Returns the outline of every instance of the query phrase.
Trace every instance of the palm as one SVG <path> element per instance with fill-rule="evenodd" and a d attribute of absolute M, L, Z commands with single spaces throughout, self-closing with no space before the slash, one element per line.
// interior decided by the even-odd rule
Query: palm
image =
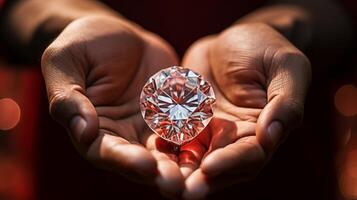
<path fill-rule="evenodd" d="M 216 107 L 214 117 L 209 125 L 208 129 L 206 132 L 211 139 L 204 145 L 208 145 L 208 149 L 204 156 L 206 157 L 213 151 L 219 148 L 221 148 L 233 143 L 250 142 L 248 143 L 259 145 L 256 141 L 256 136 L 255 132 L 257 120 L 262 109 L 259 105 L 255 106 L 251 105 L 246 106 L 242 105 L 238 105 L 234 104 L 230 101 L 222 94 L 221 89 L 217 85 L 214 79 L 211 78 L 212 74 L 210 68 L 204 68 L 208 71 L 201 71 L 199 72 L 206 75 L 203 76 L 208 77 L 215 92 L 217 100 L 216 103 Z M 256 101 L 258 97 L 253 95 L 254 91 L 250 97 Z M 256 92 L 267 93 L 262 89 L 258 89 L 262 91 L 257 90 Z M 266 97 L 262 97 L 261 101 L 266 101 Z M 253 72 L 246 71 L 245 73 L 248 75 Z M 237 91 L 237 93 L 242 92 L 246 92 L 244 91 Z"/>
<path fill-rule="evenodd" d="M 281 123 L 289 128 L 295 124 L 302 115 L 302 104 L 307 89 L 310 71 L 309 63 L 305 56 L 274 30 L 264 25 L 251 25 L 228 29 L 218 42 L 213 38 L 207 38 L 198 42 L 187 52 L 182 65 L 191 68 L 207 78 L 215 89 L 217 100 L 217 108 L 210 124 L 198 137 L 182 147 L 178 151 L 149 130 L 139 113 L 139 95 L 146 80 L 161 68 L 177 64 L 177 59 L 169 45 L 156 36 L 115 17 L 98 17 L 80 19 L 70 24 L 46 50 L 42 60 L 42 68 L 49 97 L 51 114 L 70 131 L 81 153 L 96 165 L 118 172 L 136 181 L 154 183 L 164 194 L 177 196 L 185 188 L 184 196 L 195 193 L 201 197 L 208 192 L 231 183 L 254 177 L 266 162 L 280 136 L 274 138 L 272 133 L 282 133 Z M 207 182 L 207 178 L 216 180 Z M 214 42 L 221 45 L 212 46 Z"/>
<path fill-rule="evenodd" d="M 208 79 L 214 88 L 217 100 L 214 116 L 205 133 L 208 139 L 203 140 L 203 136 L 197 138 L 202 141 L 198 144 L 206 147 L 206 151 L 202 152 L 199 162 L 201 162 L 200 167 L 189 176 L 186 182 L 186 186 L 188 190 L 196 188 L 202 183 L 199 182 L 206 182 L 206 174 L 220 177 L 216 180 L 211 182 L 214 186 L 209 186 L 216 189 L 237 182 L 253 177 L 257 174 L 265 161 L 265 154 L 262 146 L 258 141 L 256 134 L 257 123 L 259 116 L 267 101 L 267 92 L 260 82 L 265 80 L 265 76 L 261 72 L 264 66 L 254 65 L 254 68 L 249 64 L 244 65 L 244 60 L 235 60 L 241 64 L 231 66 L 230 74 L 226 75 L 222 75 L 223 80 L 235 76 L 234 84 L 220 85 L 216 83 L 221 78 L 215 76 L 213 70 L 223 70 L 219 68 L 215 69 L 212 65 L 212 59 L 208 58 L 208 53 L 212 44 L 213 38 L 207 38 L 197 43 L 186 55 L 184 61 L 184 65 L 190 67 L 201 74 Z M 224 178 L 228 176 L 237 175 L 238 179 Z M 189 149 L 198 149 L 191 144 L 187 144 Z M 252 56 L 252 61 L 260 58 Z M 238 169 L 235 163 L 240 162 Z M 228 91 L 230 93 L 222 93 Z M 235 88 L 228 88 L 233 86 Z"/>
<path fill-rule="evenodd" d="M 156 171 L 151 170 L 157 166 L 159 173 L 159 177 L 156 181 L 158 185 L 166 186 L 167 188 L 168 183 L 176 184 L 180 183 L 180 173 L 176 162 L 175 154 L 164 145 L 160 145 L 160 139 L 151 131 L 147 127 L 141 115 L 139 108 L 139 97 L 142 87 L 147 79 L 154 73 L 163 67 L 174 65 L 177 63 L 173 53 L 168 51 L 168 46 L 155 36 L 150 34 L 145 36 L 146 48 L 137 50 L 140 52 L 123 51 L 123 48 L 128 49 L 138 48 L 135 46 L 131 47 L 126 44 L 111 42 L 110 52 L 103 54 L 90 56 L 97 60 L 98 65 L 93 67 L 89 74 L 87 82 L 92 83 L 87 86 L 87 95 L 95 107 L 99 120 L 99 136 L 90 148 L 94 154 L 106 150 L 108 154 L 112 155 L 125 157 L 125 162 L 118 171 L 124 175 L 137 181 L 143 182 L 152 181 L 144 179 Z M 115 41 L 126 41 L 122 38 L 111 38 Z M 103 43 L 103 47 L 108 48 L 108 44 Z M 114 168 L 113 164 L 108 164 L 109 168 Z M 102 55 L 104 55 L 112 59 L 103 58 Z"/>
<path fill-rule="evenodd" d="M 241 181 L 249 178 L 257 173 L 262 166 L 260 161 L 264 159 L 264 151 L 257 139 L 256 132 L 257 121 L 262 110 L 259 106 L 246 106 L 234 104 L 224 96 L 217 85 L 214 80 L 211 80 L 212 84 L 215 89 L 217 100 L 216 108 L 214 116 L 208 128 L 208 133 L 211 139 L 206 141 L 207 151 L 204 153 L 202 162 L 199 170 L 209 174 L 234 175 L 234 161 L 241 159 L 247 161 L 247 163 L 242 162 L 242 166 L 236 172 L 241 174 L 240 179 L 232 180 L 224 180 L 225 184 L 232 184 L 232 182 Z M 219 186 L 222 182 L 216 180 L 215 184 Z M 260 100 L 265 102 L 265 98 Z M 251 98 L 257 98 L 252 95 Z M 246 74 L 250 74 L 247 70 Z M 221 163 L 227 163 L 224 165 Z"/>
<path fill-rule="evenodd" d="M 197 144 L 207 148 L 197 156 L 200 162 L 199 167 L 185 180 L 185 190 L 184 195 L 188 197 L 201 198 L 208 193 L 236 182 L 241 182 L 255 177 L 260 171 L 279 144 L 284 134 L 298 124 L 302 117 L 303 103 L 305 97 L 310 75 L 310 67 L 308 59 L 295 47 L 281 35 L 269 26 L 262 24 L 242 24 L 227 29 L 218 36 L 207 37 L 195 43 L 186 54 L 183 62 L 185 66 L 191 67 L 210 80 L 215 90 L 217 98 L 217 107 L 214 117 L 207 130 L 206 138 Z M 198 149 L 193 144 L 190 149 Z"/>
<path fill-rule="evenodd" d="M 150 160 L 152 155 L 156 160 L 162 176 L 169 176 L 176 173 L 172 171 L 176 169 L 179 175 L 178 167 L 173 160 L 175 160 L 174 154 L 170 153 L 170 149 L 164 149 L 159 145 L 158 138 L 153 132 L 148 129 L 141 115 L 139 108 L 139 99 L 140 91 L 146 80 L 155 72 L 161 68 L 167 66 L 175 65 L 176 61 L 172 59 L 172 55 L 167 55 L 163 49 L 158 49 L 154 47 L 149 51 L 145 52 L 137 67 L 124 66 L 117 66 L 115 67 L 107 66 L 106 71 L 107 76 L 102 77 L 103 80 L 108 79 L 114 81 L 108 82 L 98 80 L 97 82 L 102 83 L 89 86 L 87 90 L 90 99 L 93 103 L 96 109 L 99 119 L 99 130 L 101 137 L 97 138 L 104 142 L 103 138 L 108 138 L 108 143 L 115 152 L 115 146 L 111 146 L 112 143 L 125 144 L 125 148 L 122 153 L 127 157 L 131 159 L 133 165 L 141 165 L 132 167 L 137 167 L 136 172 L 145 176 L 145 173 L 152 173 L 144 168 L 153 163 L 151 162 L 145 163 L 146 160 Z M 126 171 L 122 174 L 132 176 L 129 178 L 139 179 L 139 181 L 145 181 L 142 177 L 131 173 L 133 168 Z M 151 60 L 149 55 L 144 54 L 155 54 L 161 59 Z M 135 72 L 130 74 L 133 76 L 126 76 L 123 72 L 127 71 L 131 69 Z M 124 58 L 128 55 L 123 55 L 116 58 L 119 59 Z M 127 86 L 121 91 L 120 89 L 123 85 Z M 122 67 L 122 69 L 117 69 L 118 67 Z"/>
<path fill-rule="evenodd" d="M 182 188 L 183 180 L 174 156 L 159 145 L 157 136 L 147 129 L 139 111 L 139 96 L 143 85 L 150 76 L 161 68 L 177 64 L 177 59 L 171 47 L 157 36 L 116 17 L 103 17 L 99 16 L 79 19 L 71 23 L 48 48 L 44 54 L 42 62 L 44 76 L 46 80 L 52 115 L 69 129 L 80 152 L 95 165 L 107 169 L 112 170 L 137 181 L 158 185 L 162 192 L 172 195 Z M 71 118 L 71 124 L 67 123 Z"/>

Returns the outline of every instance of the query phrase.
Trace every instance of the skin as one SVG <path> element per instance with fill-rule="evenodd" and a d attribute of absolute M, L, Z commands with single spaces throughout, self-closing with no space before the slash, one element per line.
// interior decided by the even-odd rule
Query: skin
<path fill-rule="evenodd" d="M 326 49 L 331 53 L 338 51 L 333 44 L 329 47 L 320 44 L 330 44 L 326 39 L 335 41 L 342 46 L 348 43 L 350 32 L 345 31 L 346 35 L 336 34 L 336 30 L 350 30 L 348 24 L 338 8 L 332 4 L 320 1 L 328 11 L 329 15 L 321 15 L 319 7 L 302 1 L 292 6 L 286 5 L 264 8 L 251 13 L 217 35 L 208 36 L 197 41 L 187 51 L 182 61 L 181 65 L 198 72 L 208 79 L 214 88 L 217 100 L 214 116 L 208 127 L 196 139 L 177 150 L 174 146 L 162 140 L 148 129 L 139 111 L 139 96 L 143 85 L 150 76 L 162 68 L 180 63 L 172 47 L 158 36 L 145 30 L 134 23 L 118 15 L 106 7 L 94 1 L 82 1 L 56 0 L 52 1 L 28 0 L 19 2 L 9 13 L 3 25 L 9 30 L 5 37 L 12 41 L 15 48 L 34 53 L 31 58 L 36 59 L 42 55 L 41 66 L 47 89 L 51 115 L 67 129 L 78 152 L 96 166 L 122 175 L 134 181 L 157 186 L 164 196 L 173 198 L 200 199 L 211 193 L 235 183 L 241 183 L 257 176 L 279 145 L 287 136 L 290 131 L 301 122 L 304 106 L 304 101 L 311 77 L 310 61 L 299 49 L 307 48 Z M 27 10 L 34 10 L 30 18 Z M 337 23 L 330 23 L 330 18 L 334 19 Z M 323 20 L 320 16 L 331 16 Z"/>
<path fill-rule="evenodd" d="M 86 17 L 71 23 L 46 50 L 42 58 L 42 66 L 47 88 L 51 114 L 69 130 L 80 153 L 96 166 L 117 172 L 132 180 L 157 185 L 163 194 L 170 197 L 180 196 L 182 192 L 185 198 L 202 198 L 209 192 L 223 186 L 255 177 L 266 162 L 285 133 L 300 121 L 303 111 L 303 103 L 310 77 L 310 65 L 308 59 L 287 40 L 270 26 L 263 24 L 249 24 L 237 25 L 228 29 L 218 36 L 204 38 L 193 45 L 183 60 L 182 65 L 190 67 L 209 79 L 215 89 L 217 97 L 217 107 L 214 118 L 208 129 L 195 140 L 181 148 L 179 152 L 175 152 L 173 146 L 165 142 L 148 129 L 140 114 L 138 104 L 140 91 L 146 80 L 162 66 L 176 65 L 178 61 L 169 45 L 156 36 L 117 18 L 116 17 Z M 235 179 L 231 178 L 232 171 L 239 171 Z M 230 178 L 223 178 L 228 174 Z"/>
<path fill-rule="evenodd" d="M 157 185 L 163 193 L 173 195 L 179 192 L 183 185 L 183 179 L 176 161 L 176 156 L 171 149 L 158 141 L 158 136 L 149 130 L 142 118 L 139 108 L 139 95 L 146 80 L 162 66 L 169 66 L 178 64 L 176 55 L 169 45 L 157 36 L 144 30 L 139 27 L 117 18 L 109 16 L 92 16 L 73 21 L 65 29 L 45 51 L 42 57 L 42 69 L 45 79 L 47 88 L 51 114 L 68 129 L 79 152 L 96 166 L 119 173 L 134 181 Z"/>
<path fill-rule="evenodd" d="M 211 139 L 200 143 L 208 149 L 197 157 L 202 158 L 200 165 L 185 180 L 184 198 L 202 199 L 209 193 L 236 183 L 243 182 L 255 178 L 288 132 L 300 122 L 303 114 L 304 100 L 310 79 L 310 64 L 306 56 L 274 29 L 266 24 L 240 24 L 227 29 L 219 35 L 204 38 L 195 43 L 188 51 L 183 60 L 183 65 L 188 66 L 202 74 L 209 79 L 215 89 L 217 100 L 217 106 L 212 123 L 209 126 L 209 134 Z"/>

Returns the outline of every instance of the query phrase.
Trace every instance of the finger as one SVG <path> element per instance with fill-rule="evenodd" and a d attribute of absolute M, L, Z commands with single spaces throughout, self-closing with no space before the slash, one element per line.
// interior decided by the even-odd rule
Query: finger
<path fill-rule="evenodd" d="M 186 199 L 204 199 L 208 194 L 210 190 L 210 188 L 207 181 L 207 177 L 206 174 L 203 173 L 201 169 L 199 169 L 195 171 L 186 179 L 185 184 L 185 189 L 183 193 L 183 198 Z"/>
<path fill-rule="evenodd" d="M 95 165 L 101 168 L 108 170 L 113 171 L 122 175 L 130 179 L 135 181 L 144 183 L 148 182 L 152 182 L 157 175 L 157 163 L 155 159 L 150 152 L 143 147 L 139 145 L 130 143 L 126 140 L 120 137 L 102 133 L 99 137 L 97 137 L 88 150 L 85 156 Z"/>
<path fill-rule="evenodd" d="M 195 171 L 186 179 L 185 184 L 185 189 L 183 192 L 183 198 L 186 199 L 206 199 L 209 194 L 211 194 L 228 186 L 238 182 L 238 181 L 231 177 L 233 175 L 214 177 L 210 177 L 206 174 L 200 169 L 198 169 Z"/>
<path fill-rule="evenodd" d="M 161 193 L 165 196 L 171 198 L 176 198 L 180 195 L 182 190 L 183 190 L 184 180 L 177 163 L 178 161 L 177 155 L 178 151 L 177 146 L 162 139 L 160 137 L 148 130 L 143 132 L 140 136 L 140 142 L 145 145 L 147 149 L 149 149 L 156 160 L 158 164 L 157 167 L 158 174 L 155 180 L 155 183 L 158 187 Z"/>
<path fill-rule="evenodd" d="M 98 133 L 98 118 L 94 106 L 86 96 L 85 93 L 85 70 L 67 56 L 65 51 L 54 48 L 48 48 L 45 52 L 42 58 L 42 71 L 46 84 L 50 107 L 50 112 L 53 117 L 69 130 L 71 134 L 74 138 L 77 145 L 81 148 L 87 147 L 94 139 Z"/>
<path fill-rule="evenodd" d="M 200 169 L 199 169 L 195 171 L 186 179 L 185 184 L 185 189 L 183 192 L 183 198 L 186 199 L 207 199 L 207 196 L 216 192 L 224 189 L 234 184 L 238 184 L 240 183 L 244 184 L 244 181 L 240 180 L 229 174 L 227 175 L 222 175 L 215 177 L 210 177 L 206 174 Z"/>
<path fill-rule="evenodd" d="M 207 151 L 210 141 L 211 136 L 210 131 L 207 127 L 195 138 L 190 142 L 189 143 L 184 145 L 180 148 L 179 159 L 179 164 L 182 175 L 186 178 L 194 171 L 198 168 L 201 162 L 201 160 Z"/>
<path fill-rule="evenodd" d="M 217 149 L 213 151 L 204 158 L 200 167 L 204 173 L 211 177 L 220 175 L 224 173 L 233 174 L 237 176 L 237 178 L 244 180 L 254 177 L 260 170 L 265 162 L 267 157 L 261 146 L 258 142 L 255 136 L 249 136 L 240 139 L 233 143 L 226 146 L 222 148 Z"/>
<path fill-rule="evenodd" d="M 181 171 L 184 177 L 188 177 L 200 164 L 201 160 L 208 149 L 211 138 L 209 127 L 207 127 L 201 135 L 196 139 L 181 149 L 180 160 L 179 162 Z M 213 39 L 216 36 L 208 36 L 197 41 L 189 48 L 185 54 L 182 62 L 182 66 L 187 67 L 197 72 L 209 81 L 211 79 L 210 74 L 210 70 L 208 58 L 208 51 Z M 207 136 L 201 136 L 205 134 Z"/>
<path fill-rule="evenodd" d="M 310 64 L 307 58 L 300 52 L 296 49 L 283 49 L 275 53 L 269 67 L 268 76 L 269 82 L 267 86 L 268 103 L 267 104 L 262 111 L 258 119 L 257 126 L 257 137 L 265 149 L 272 149 L 276 147 L 283 138 L 284 134 L 296 127 L 302 121 L 304 106 L 304 102 L 310 79 Z"/>
<path fill-rule="evenodd" d="M 156 150 L 160 152 L 165 153 L 169 158 L 175 162 L 179 161 L 178 160 L 177 155 L 179 150 L 175 144 L 168 142 L 161 138 L 150 130 L 146 130 L 141 134 L 139 134 L 139 140 L 142 145 L 143 143 L 145 147 L 150 150 Z"/>
<path fill-rule="evenodd" d="M 201 160 L 208 149 L 211 138 L 210 129 L 207 127 L 198 137 L 188 144 L 181 148 L 181 152 L 179 156 L 179 162 L 181 171 L 184 177 L 188 177 L 200 164 Z M 210 74 L 210 70 L 208 58 L 208 51 L 213 39 L 216 36 L 208 36 L 197 41 L 189 48 L 185 54 L 182 62 L 182 66 L 189 68 L 199 73 L 205 78 L 209 80 L 211 79 Z"/>
<path fill-rule="evenodd" d="M 139 143 L 138 139 L 137 132 L 139 126 L 136 126 L 135 122 L 134 122 L 137 118 L 142 116 L 135 115 L 119 120 L 114 120 L 110 118 L 106 117 L 99 117 L 100 123 L 100 130 L 105 130 L 110 132 L 117 136 L 118 136 L 126 140 L 131 143 Z"/>
<path fill-rule="evenodd" d="M 266 103 L 266 93 L 264 89 L 265 78 L 264 73 L 259 55 L 261 54 L 263 48 L 256 44 L 260 38 L 253 33 L 255 32 L 248 33 L 244 32 L 244 27 L 239 29 L 239 26 L 234 26 L 227 29 L 220 34 L 212 44 L 209 53 L 209 58 L 214 79 L 223 95 L 233 104 L 240 107 L 255 108 L 262 108 Z"/>
<path fill-rule="evenodd" d="M 167 155 L 157 150 L 151 150 L 152 154 L 157 161 L 157 166 L 158 174 L 156 178 L 155 179 L 155 183 L 158 187 L 160 191 L 164 196 L 172 198 L 177 197 L 175 198 L 179 197 L 184 187 L 184 180 L 179 168 L 179 167 L 176 162 L 175 162 Z"/>
<path fill-rule="evenodd" d="M 184 197 L 188 199 L 202 199 L 208 194 L 228 186 L 234 183 L 246 181 L 256 177 L 266 162 L 267 158 L 262 148 L 258 142 L 255 136 L 250 136 L 241 139 L 234 143 L 213 151 L 205 157 L 199 169 L 192 173 L 187 179 L 185 183 Z"/>
<path fill-rule="evenodd" d="M 227 120 L 224 118 L 214 117 L 211 121 L 209 125 L 210 131 L 212 135 L 212 138 L 209 145 L 209 148 L 206 154 L 209 155 L 209 153 L 217 149 L 222 148 L 228 145 L 233 143 L 239 139 L 245 137 L 250 136 L 254 136 L 255 132 L 256 124 L 252 122 L 246 121 L 233 121 Z"/>

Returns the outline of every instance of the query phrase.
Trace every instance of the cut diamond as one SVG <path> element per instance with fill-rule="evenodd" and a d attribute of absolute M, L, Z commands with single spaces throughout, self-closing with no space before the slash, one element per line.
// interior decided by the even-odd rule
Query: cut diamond
<path fill-rule="evenodd" d="M 143 88 L 140 99 L 140 106 L 142 115 L 147 124 L 153 131 L 164 139 L 179 145 L 181 145 L 188 142 L 198 135 L 208 124 L 213 115 L 213 106 L 215 102 L 215 97 L 211 85 L 198 74 L 188 69 L 177 66 L 174 66 L 160 71 L 151 77 L 149 79 Z"/>

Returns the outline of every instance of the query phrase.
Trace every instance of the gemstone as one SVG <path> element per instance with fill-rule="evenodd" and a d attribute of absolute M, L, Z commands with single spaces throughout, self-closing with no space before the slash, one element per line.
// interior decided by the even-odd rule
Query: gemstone
<path fill-rule="evenodd" d="M 206 127 L 213 116 L 213 109 L 215 101 L 215 96 L 211 85 L 199 74 L 189 69 L 177 66 L 173 66 L 162 70 L 153 75 L 144 86 L 140 98 L 140 107 L 143 118 L 151 129 L 162 138 L 170 142 L 180 145 L 187 143 L 194 138 Z"/>

